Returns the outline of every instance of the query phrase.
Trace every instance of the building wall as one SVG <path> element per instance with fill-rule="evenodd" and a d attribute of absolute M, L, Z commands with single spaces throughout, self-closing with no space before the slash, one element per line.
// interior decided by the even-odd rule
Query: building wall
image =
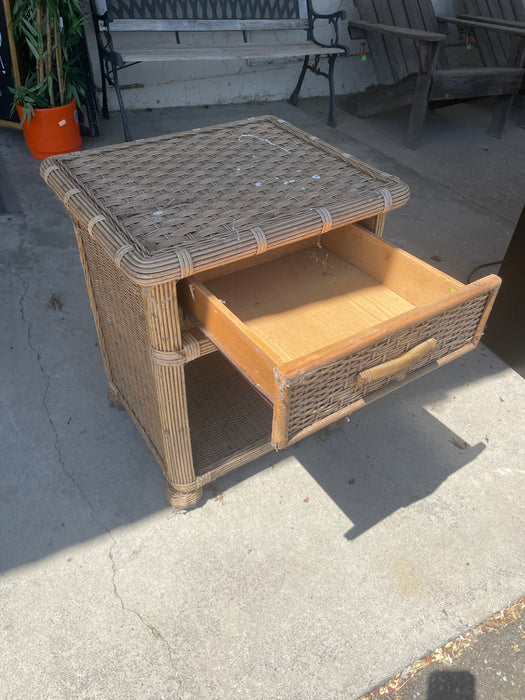
<path fill-rule="evenodd" d="M 132 66 L 120 72 L 119 76 L 126 106 L 130 109 L 199 105 L 286 99 L 292 92 L 299 74 L 302 59 L 276 59 L 269 61 L 218 61 L 143 63 Z M 342 21 L 340 42 L 350 45 L 351 56 L 336 59 L 335 82 L 337 94 L 347 94 L 359 91 L 375 81 L 372 62 L 359 60 L 359 42 L 349 40 L 346 28 L 346 23 Z M 307 72 L 300 97 L 328 95 L 328 81 L 324 78 Z M 348 18 L 358 18 L 352 0 L 314 0 L 314 7 L 320 12 L 331 12 L 341 9 L 346 10 Z M 96 85 L 100 87 L 100 78 L 94 33 L 89 24 L 86 31 Z M 437 14 L 452 14 L 454 0 L 433 0 Z M 109 89 L 110 109 L 118 109 L 113 89 Z M 208 42 L 216 40 L 216 36 L 205 35 L 196 37 L 196 41 Z M 140 34 L 134 33 L 134 41 L 140 40 Z M 158 40 L 167 40 L 166 32 Z M 330 32 L 324 32 L 325 39 L 330 36 Z M 304 38 L 304 32 L 300 32 L 299 39 Z"/>

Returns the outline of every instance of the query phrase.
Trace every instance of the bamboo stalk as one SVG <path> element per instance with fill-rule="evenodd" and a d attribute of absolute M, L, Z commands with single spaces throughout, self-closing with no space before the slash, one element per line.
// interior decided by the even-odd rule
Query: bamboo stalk
<path fill-rule="evenodd" d="M 65 97 L 64 78 L 62 60 L 62 52 L 60 31 L 59 18 L 55 17 L 54 27 L 55 47 L 55 54 L 56 70 L 59 89 L 60 105 L 65 105 Z"/>
<path fill-rule="evenodd" d="M 42 82 L 44 79 L 44 69 L 43 48 L 39 42 L 38 48 L 37 71 L 37 78 L 38 82 Z M 43 44 L 43 20 L 42 5 L 39 1 L 36 8 L 36 21 L 39 33 Z"/>
<path fill-rule="evenodd" d="M 45 19 L 46 25 L 46 59 L 45 63 L 46 73 L 45 77 L 48 82 L 48 91 L 50 104 L 51 108 L 55 106 L 55 102 L 53 86 L 53 82 L 49 80 L 50 76 L 52 79 L 52 70 L 53 66 L 52 55 L 52 45 L 51 24 L 50 19 L 49 6 L 47 6 Z"/>

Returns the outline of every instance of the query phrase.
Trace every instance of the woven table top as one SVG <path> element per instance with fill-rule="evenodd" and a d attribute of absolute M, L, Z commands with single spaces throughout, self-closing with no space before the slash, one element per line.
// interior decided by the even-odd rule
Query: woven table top
<path fill-rule="evenodd" d="M 182 277 L 238 259 L 252 256 L 294 240 L 320 234 L 332 228 L 382 213 L 406 203 L 409 196 L 408 186 L 395 177 L 379 171 L 277 118 L 266 116 L 181 133 L 49 158 L 41 164 L 41 174 L 69 211 L 108 251 L 118 265 L 139 284 L 151 284 Z"/>

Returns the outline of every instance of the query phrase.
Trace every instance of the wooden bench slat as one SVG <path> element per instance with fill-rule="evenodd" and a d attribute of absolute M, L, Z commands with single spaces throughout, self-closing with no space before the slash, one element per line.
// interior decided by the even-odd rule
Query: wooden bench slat
<path fill-rule="evenodd" d="M 271 30 L 292 30 L 297 29 L 304 30 L 308 29 L 308 19 L 254 20 L 199 20 L 141 19 L 116 19 L 110 22 L 111 32 L 149 31 L 176 31 L 180 32 L 189 31 L 248 31 Z"/>
<path fill-rule="evenodd" d="M 119 50 L 124 62 L 180 61 L 209 60 L 240 59 L 262 59 L 300 57 L 307 55 L 323 55 L 344 53 L 344 50 L 336 47 L 322 47 L 312 42 L 305 43 L 290 45 L 263 45 L 245 44 L 223 47 L 184 47 L 176 44 L 172 47 L 152 47 L 142 46 Z"/>
<path fill-rule="evenodd" d="M 447 99 L 483 97 L 490 95 L 504 95 L 518 91 L 525 72 L 521 69 L 503 68 L 477 68 L 473 69 L 463 69 L 435 71 L 430 94 L 430 99 L 442 100 Z"/>

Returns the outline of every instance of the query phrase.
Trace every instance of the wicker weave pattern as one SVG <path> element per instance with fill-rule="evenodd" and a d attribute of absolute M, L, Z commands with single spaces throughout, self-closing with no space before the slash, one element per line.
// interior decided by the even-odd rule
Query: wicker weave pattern
<path fill-rule="evenodd" d="M 407 371 L 377 381 L 363 388 L 357 385 L 357 374 L 363 370 L 398 357 L 421 342 L 433 337 L 438 341 L 432 354 L 418 361 L 409 371 L 413 372 L 471 343 L 478 326 L 487 301 L 486 294 L 456 307 L 451 311 L 436 316 L 406 330 L 392 335 L 385 341 L 326 366 L 322 369 L 305 374 L 295 383 L 290 385 L 290 413 L 288 429 L 289 441 L 304 429 L 359 400 L 367 393 L 372 393 L 407 375 Z"/>
<path fill-rule="evenodd" d="M 192 438 L 193 460 L 196 474 L 202 478 L 214 470 L 214 478 L 249 460 L 247 452 L 255 449 L 257 453 L 253 458 L 271 449 L 270 439 L 272 420 L 272 408 L 220 353 L 214 353 L 189 363 L 185 368 L 189 419 Z M 217 440 L 219 434 L 221 439 Z"/>
<path fill-rule="evenodd" d="M 117 263 L 140 283 L 178 279 L 231 260 L 245 258 L 296 239 L 309 237 L 350 222 L 375 216 L 406 203 L 409 188 L 397 178 L 384 174 L 282 121 L 269 116 L 205 129 L 49 159 L 41 167 L 46 180 L 74 215 L 82 219 L 115 257 Z"/>
<path fill-rule="evenodd" d="M 142 289 L 132 284 L 126 276 L 114 265 L 113 261 L 86 231 L 77 227 L 77 232 L 85 255 L 84 266 L 92 287 L 95 303 L 95 311 L 99 327 L 100 339 L 107 353 L 108 377 L 118 390 L 132 413 L 135 420 L 147 434 L 156 451 L 159 458 L 163 459 L 163 444 L 155 388 L 153 365 L 150 356 L 150 349 Z"/>

